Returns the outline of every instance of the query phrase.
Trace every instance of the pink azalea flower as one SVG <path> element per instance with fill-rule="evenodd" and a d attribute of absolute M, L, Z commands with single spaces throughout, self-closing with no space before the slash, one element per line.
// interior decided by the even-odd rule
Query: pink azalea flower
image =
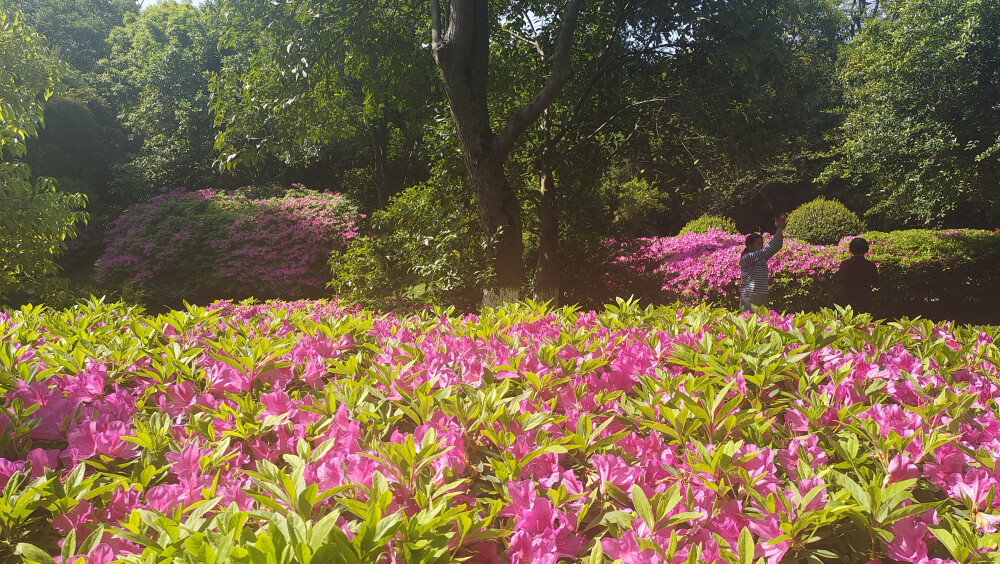
<path fill-rule="evenodd" d="M 883 487 L 897 482 L 920 477 L 921 473 L 917 466 L 911 462 L 911 457 L 907 454 L 896 454 L 890 461 L 884 483 Z"/>
<path fill-rule="evenodd" d="M 67 533 L 71 530 L 75 530 L 77 538 L 85 538 L 87 534 L 86 528 L 84 526 L 95 521 L 94 517 L 92 504 L 88 501 L 80 499 L 77 503 L 69 512 L 57 515 L 52 518 L 52 527 L 60 532 Z"/>
<path fill-rule="evenodd" d="M 532 500 L 529 507 L 517 515 L 513 533 L 510 540 L 509 558 L 513 564 L 538 562 L 550 564 L 555 564 L 559 558 L 576 558 L 580 549 L 583 545 L 583 541 L 575 532 L 571 520 L 562 512 L 554 509 L 548 498 L 537 498 Z"/>
<path fill-rule="evenodd" d="M 887 555 L 890 559 L 912 562 L 927 558 L 928 554 L 927 540 L 934 539 L 925 523 L 921 521 L 915 516 L 910 516 L 897 521 L 890 526 L 890 530 L 894 535 L 892 540 L 887 543 Z"/>

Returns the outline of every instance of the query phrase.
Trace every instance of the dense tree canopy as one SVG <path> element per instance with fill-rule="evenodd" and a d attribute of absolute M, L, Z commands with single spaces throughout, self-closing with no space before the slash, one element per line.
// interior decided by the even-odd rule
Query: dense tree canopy
<path fill-rule="evenodd" d="M 949 218 L 977 221 L 995 219 L 1000 200 L 996 189 L 1000 136 L 1000 4 L 991 0 L 911 0 L 891 3 L 884 18 L 871 19 L 845 51 L 841 73 L 845 84 L 848 110 L 836 152 L 837 160 L 826 170 L 827 176 L 845 176 L 865 198 L 869 214 L 884 218 L 890 223 L 908 221 L 937 226 L 948 223 Z"/>
<path fill-rule="evenodd" d="M 130 174 L 141 187 L 194 186 L 203 184 L 213 177 L 212 171 L 214 134 L 209 106 L 208 75 L 219 68 L 218 33 L 209 26 L 206 13 L 190 5 L 173 1 L 166 1 L 148 7 L 137 15 L 127 15 L 122 26 L 114 28 L 108 36 L 109 56 L 100 62 L 102 72 L 97 78 L 98 85 L 132 137 L 135 153 L 122 169 L 123 174 Z"/>
<path fill-rule="evenodd" d="M 1000 19 L 996 0 L 779 0 L 767 1 L 551 0 L 385 0 L 230 0 L 135 2 L 131 0 L 2 0 L 7 10 L 20 9 L 37 40 L 61 57 L 67 90 L 45 102 L 49 127 L 23 158 L 35 172 L 57 177 L 63 190 L 86 192 L 103 226 L 125 207 L 165 188 L 218 188 L 303 182 L 313 189 L 341 191 L 357 201 L 365 213 L 416 221 L 391 201 L 463 193 L 449 201 L 473 203 L 453 214 L 429 214 L 418 234 L 448 233 L 460 248 L 488 247 L 492 276 L 475 277 L 501 294 L 560 300 L 606 239 L 675 233 L 685 223 L 707 212 L 732 217 L 741 231 L 766 229 L 772 216 L 820 196 L 838 198 L 875 227 L 938 226 L 995 226 L 1000 217 L 995 184 L 1000 121 L 997 68 Z M 387 221 L 379 221 L 386 243 L 392 240 Z"/>

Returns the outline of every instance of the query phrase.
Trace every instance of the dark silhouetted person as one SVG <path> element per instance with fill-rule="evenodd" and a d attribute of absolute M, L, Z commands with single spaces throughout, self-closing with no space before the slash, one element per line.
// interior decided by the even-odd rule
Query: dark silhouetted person
<path fill-rule="evenodd" d="M 758 233 L 752 233 L 746 236 L 746 246 L 741 255 L 739 262 L 741 269 L 741 282 L 742 286 L 740 304 L 740 312 L 750 311 L 751 306 L 766 306 L 768 302 L 769 278 L 767 260 L 783 247 L 783 230 L 786 226 L 787 218 L 783 213 L 775 221 L 776 231 L 765 247 L 762 235 Z"/>
<path fill-rule="evenodd" d="M 856 311 L 872 312 L 873 302 L 873 288 L 878 282 L 878 273 L 876 265 L 863 256 L 869 251 L 869 244 L 864 238 L 854 238 L 849 245 L 849 249 L 853 256 L 843 261 L 840 265 L 837 275 L 838 288 L 835 303 L 842 306 L 850 306 Z"/>

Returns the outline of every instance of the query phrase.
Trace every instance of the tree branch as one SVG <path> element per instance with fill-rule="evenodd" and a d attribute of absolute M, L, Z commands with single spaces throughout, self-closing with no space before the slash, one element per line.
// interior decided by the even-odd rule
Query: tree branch
<path fill-rule="evenodd" d="M 571 75 L 570 57 L 581 0 L 569 0 L 563 16 L 562 27 L 554 52 L 552 73 L 547 83 L 526 106 L 511 117 L 503 131 L 497 136 L 493 144 L 494 157 L 502 159 L 509 153 L 517 137 L 526 130 L 529 125 L 535 121 L 557 96 Z"/>
<path fill-rule="evenodd" d="M 432 48 L 439 43 L 441 39 L 441 15 L 440 0 L 431 0 L 432 37 Z"/>
<path fill-rule="evenodd" d="M 553 168 L 567 157 L 574 151 L 588 141 L 596 136 L 608 125 L 623 113 L 633 108 L 644 105 L 654 103 L 660 103 L 668 101 L 668 98 L 651 98 L 630 104 L 620 109 L 589 134 L 588 136 L 578 142 L 567 150 L 562 152 L 557 160 L 553 164 Z"/>
<path fill-rule="evenodd" d="M 533 41 L 521 35 L 514 31 L 504 27 L 503 30 L 516 39 L 520 40 L 535 48 L 536 52 L 541 56 L 543 61 L 545 57 L 544 52 L 541 47 L 537 41 Z"/>

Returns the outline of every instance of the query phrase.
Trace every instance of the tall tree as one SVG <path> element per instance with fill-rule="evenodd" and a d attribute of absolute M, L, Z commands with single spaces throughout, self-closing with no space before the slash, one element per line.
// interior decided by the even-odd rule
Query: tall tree
<path fill-rule="evenodd" d="M 635 236 L 637 215 L 649 215 L 648 229 L 669 202 L 697 207 L 713 201 L 722 208 L 781 178 L 809 182 L 814 175 L 799 170 L 805 155 L 822 149 L 823 128 L 833 121 L 823 110 L 835 104 L 829 93 L 843 18 L 831 0 L 735 3 L 725 2 L 653 2 L 608 0 L 591 2 L 581 19 L 582 32 L 574 49 L 574 75 L 557 101 L 544 112 L 529 141 L 539 185 L 537 203 L 539 252 L 535 272 L 535 298 L 550 299 L 559 296 L 558 202 L 576 216 L 595 213 L 578 203 L 595 184 L 617 184 L 604 196 L 604 208 L 615 208 L 615 222 Z M 553 42 L 550 28 L 526 18 L 506 20 L 505 29 L 536 53 L 539 66 L 545 64 Z M 541 69 L 536 66 L 516 80 L 528 80 Z M 601 182 L 604 169 L 610 177 Z M 568 218 L 579 225 L 581 217 Z"/>
<path fill-rule="evenodd" d="M 504 171 L 504 165 L 518 137 L 539 118 L 557 96 L 571 76 L 570 58 L 582 0 L 568 0 L 560 7 L 548 5 L 537 11 L 559 19 L 561 28 L 552 53 L 552 70 L 546 83 L 530 101 L 511 115 L 497 133 L 493 128 L 493 117 L 490 113 L 488 84 L 491 34 L 496 29 L 498 15 L 485 0 L 451 0 L 442 11 L 441 0 L 431 0 L 432 26 L 432 50 L 443 81 L 461 146 L 472 190 L 475 195 L 485 233 L 494 240 L 494 267 L 496 279 L 484 296 L 484 305 L 495 305 L 519 298 L 523 269 L 523 254 L 521 204 Z"/>
<path fill-rule="evenodd" d="M 376 4 L 345 1 L 294 0 L 265 4 L 251 0 L 225 0 L 219 4 L 220 12 L 232 27 L 226 41 L 233 53 L 212 81 L 213 105 L 219 130 L 216 143 L 224 167 L 259 166 L 274 158 L 289 166 L 310 164 L 326 157 L 338 142 L 347 141 L 365 146 L 378 206 L 383 208 L 399 186 L 388 178 L 392 160 L 405 159 L 422 134 L 421 127 L 431 119 L 435 98 L 431 60 L 416 38 L 425 24 L 423 11 L 407 2 L 381 1 Z M 247 41 L 255 43 L 253 56 L 247 53 Z"/>
<path fill-rule="evenodd" d="M 126 13 L 138 14 L 140 7 L 138 0 L 9 0 L 14 7 L 20 10 L 34 30 L 45 37 L 50 46 L 67 62 L 74 68 L 85 73 L 94 71 L 96 63 L 110 54 L 107 38 L 111 30 L 121 24 Z"/>
<path fill-rule="evenodd" d="M 996 72 L 1000 59 L 1000 4 L 995 0 L 910 0 L 891 3 L 886 18 L 868 20 L 863 30 L 848 47 L 841 65 L 848 108 L 833 161 L 821 179 L 847 178 L 854 190 L 866 193 L 870 216 L 881 220 L 884 228 L 906 225 L 941 225 L 955 220 L 967 225 L 1000 218 L 1000 203 L 995 186 L 1000 167 L 1000 77 Z"/>
<path fill-rule="evenodd" d="M 128 15 L 123 26 L 113 29 L 109 37 L 110 57 L 101 61 L 102 72 L 97 81 L 132 137 L 136 152 L 119 173 L 147 189 L 168 186 L 202 187 L 212 179 L 214 131 L 209 102 L 208 75 L 219 69 L 218 33 L 208 25 L 205 13 L 189 4 L 168 0 L 148 7 L 137 15 Z"/>
<path fill-rule="evenodd" d="M 24 291 L 39 297 L 50 297 L 66 286 L 60 278 L 55 259 L 65 247 L 64 238 L 75 235 L 75 225 L 87 218 L 82 211 L 86 199 L 78 194 L 68 195 L 57 192 L 49 179 L 41 178 L 33 181 L 28 167 L 19 160 L 26 152 L 25 141 L 36 135 L 43 121 L 44 101 L 61 87 L 58 77 L 65 67 L 42 45 L 41 37 L 21 23 L 18 13 L 8 13 L 5 9 L 0 12 L 0 66 L 4 71 L 0 76 L 0 191 L 4 205 L 0 207 L 0 301 L 14 291 Z"/>

